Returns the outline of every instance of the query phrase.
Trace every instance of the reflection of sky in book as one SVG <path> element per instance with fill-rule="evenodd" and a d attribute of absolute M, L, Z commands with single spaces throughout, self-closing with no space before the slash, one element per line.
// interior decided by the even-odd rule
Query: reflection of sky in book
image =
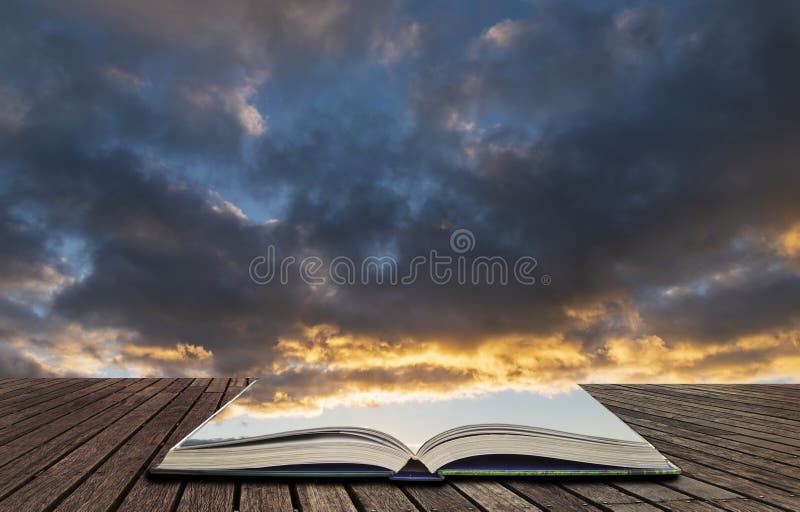
<path fill-rule="evenodd" d="M 290 401 L 268 386 L 261 387 L 257 383 L 189 437 L 193 443 L 247 438 L 297 430 L 324 427 L 367 427 L 390 434 L 414 449 L 436 434 L 455 427 L 477 424 L 500 423 L 532 426 L 573 433 L 626 440 L 642 440 L 629 427 L 580 388 L 576 387 L 564 392 L 548 395 L 534 392 L 509 390 L 483 393 L 470 397 L 460 396 L 447 400 L 408 400 L 397 402 L 383 403 L 372 400 L 359 403 L 333 403 L 329 406 L 309 412 L 291 404 L 302 403 L 302 398 Z"/>

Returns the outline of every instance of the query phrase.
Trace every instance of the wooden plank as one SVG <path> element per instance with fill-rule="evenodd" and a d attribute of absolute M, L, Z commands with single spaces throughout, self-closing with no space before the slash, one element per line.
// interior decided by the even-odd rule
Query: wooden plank
<path fill-rule="evenodd" d="M 35 415 L 19 420 L 0 429 L 0 444 L 9 445 L 14 440 L 30 432 L 35 431 L 51 425 L 56 421 L 62 425 L 61 420 L 75 411 L 91 405 L 137 382 L 133 380 L 128 382 L 121 381 L 92 392 L 78 400 L 68 402 Z M 43 442 L 47 440 L 37 436 L 37 442 Z"/>
<path fill-rule="evenodd" d="M 716 503 L 696 500 L 682 502 L 680 501 L 662 504 L 666 509 L 672 512 L 721 512 L 725 509 L 720 508 Z"/>
<path fill-rule="evenodd" d="M 692 432 L 705 439 L 714 438 L 723 438 L 771 449 L 784 452 L 793 456 L 800 456 L 800 446 L 792 446 L 800 442 L 786 438 L 778 432 L 766 433 L 752 430 L 734 425 L 724 425 L 712 417 L 707 416 L 703 419 L 697 419 L 684 416 L 670 417 L 665 414 L 658 416 L 654 414 L 641 412 L 630 404 L 619 402 L 603 397 L 603 404 L 618 415 L 634 420 L 664 424 Z M 714 424 L 720 426 L 714 432 L 710 432 L 705 425 Z"/>
<path fill-rule="evenodd" d="M 800 462 L 798 455 L 794 455 L 790 452 L 799 450 L 791 450 L 787 452 L 787 447 L 778 443 L 762 440 L 758 438 L 729 433 L 723 430 L 718 430 L 713 434 L 685 428 L 685 424 L 670 418 L 662 418 L 657 421 L 630 414 L 625 409 L 613 408 L 617 415 L 629 424 L 652 428 L 667 433 L 671 433 L 676 436 L 700 439 L 704 442 L 718 446 L 727 448 L 745 453 L 753 453 L 766 458 L 792 465 Z"/>
<path fill-rule="evenodd" d="M 790 454 L 794 457 L 800 457 L 800 449 L 794 447 L 783 445 L 777 442 L 762 439 L 740 434 L 733 434 L 727 433 L 722 436 L 726 439 L 752 445 L 768 448 L 772 450 L 781 451 Z"/>
<path fill-rule="evenodd" d="M 165 478 L 151 477 L 146 473 L 140 476 L 130 491 L 124 498 L 117 512 L 134 512 L 145 508 L 148 512 L 171 511 L 174 504 L 178 501 L 183 481 L 176 478 Z M 161 461 L 168 450 L 187 435 L 212 414 L 217 408 L 222 397 L 221 393 L 204 393 L 197 401 L 153 459 L 153 464 Z"/>
<path fill-rule="evenodd" d="M 241 488 L 239 512 L 290 512 L 293 510 L 291 499 L 289 484 L 266 481 L 254 480 L 249 480 L 241 483 Z"/>
<path fill-rule="evenodd" d="M 747 475 L 748 479 L 766 484 L 788 492 L 800 492 L 800 479 L 771 471 L 751 464 L 752 457 L 741 457 L 737 460 L 733 458 L 729 459 L 714 453 L 688 448 L 677 442 L 672 442 L 650 436 L 649 442 L 668 457 L 677 456 L 691 459 L 700 463 L 736 474 Z"/>
<path fill-rule="evenodd" d="M 645 507 L 637 506 L 643 503 L 642 498 L 629 495 L 612 486 L 602 482 L 589 481 L 585 482 L 580 481 L 561 484 L 564 488 L 592 503 L 616 510 L 625 508 L 617 505 L 638 505 L 634 507 L 627 507 L 632 510 L 649 510 L 649 506 Z"/>
<path fill-rule="evenodd" d="M 779 384 L 775 385 L 765 384 L 759 384 L 757 385 L 740 385 L 744 388 L 751 389 L 758 391 L 765 388 L 777 393 L 781 394 L 787 397 L 791 397 L 796 399 L 800 399 L 800 386 L 789 384 Z"/>
<path fill-rule="evenodd" d="M 629 386 L 619 386 L 624 389 L 613 391 L 636 399 L 646 401 L 648 407 L 654 404 L 659 404 L 672 408 L 676 408 L 702 415 L 709 415 L 719 418 L 735 418 L 739 421 L 743 420 L 757 424 L 781 424 L 795 428 L 800 427 L 800 421 L 751 411 L 745 406 L 738 408 L 715 405 L 714 401 L 665 390 L 643 390 Z M 800 433 L 793 437 L 800 439 Z"/>
<path fill-rule="evenodd" d="M 694 384 L 634 384 L 638 386 L 653 387 L 668 390 L 692 390 L 704 392 L 723 393 L 744 398 L 751 397 L 759 397 L 764 402 L 775 400 L 785 400 L 786 396 L 782 391 L 787 387 L 781 386 L 777 389 L 767 385 L 729 384 L 710 384 L 696 383 Z"/>
<path fill-rule="evenodd" d="M 416 506 L 412 503 L 399 487 L 390 482 L 358 482 L 350 485 L 351 490 L 362 510 L 370 512 L 410 512 L 418 510 Z"/>
<path fill-rule="evenodd" d="M 39 404 L 24 408 L 0 417 L 0 433 L 4 427 L 12 425 L 18 425 L 22 420 L 29 419 L 39 422 L 46 422 L 50 418 L 58 417 L 51 412 L 54 409 L 65 409 L 82 407 L 84 404 L 91 403 L 95 392 L 100 391 L 113 385 L 122 383 L 122 379 L 102 379 L 89 385 L 85 385 L 72 392 L 62 396 L 53 398 Z M 50 413 L 44 421 L 41 415 L 45 413 Z"/>
<path fill-rule="evenodd" d="M 612 399 L 630 402 L 643 406 L 643 410 L 659 411 L 672 416 L 678 414 L 695 418 L 713 417 L 725 422 L 739 424 L 750 429 L 764 431 L 767 426 L 780 423 L 790 426 L 800 425 L 798 421 L 735 410 L 711 406 L 703 403 L 697 403 L 686 398 L 682 399 L 653 392 L 641 391 L 623 386 L 610 390 L 590 386 L 587 390 L 591 393 L 595 390 Z M 800 439 L 800 433 L 790 436 L 796 439 Z"/>
<path fill-rule="evenodd" d="M 800 466 L 800 459 L 795 455 L 782 451 L 751 445 L 741 442 L 729 440 L 721 436 L 699 436 L 694 432 L 672 425 L 670 419 L 665 419 L 663 423 L 659 423 L 648 420 L 644 420 L 618 412 L 618 416 L 636 429 L 640 434 L 674 441 L 689 447 L 694 447 L 701 450 L 710 449 L 712 453 L 723 452 L 737 458 L 743 455 L 748 456 L 748 461 L 761 461 L 771 469 L 776 462 L 778 468 L 791 476 L 796 475 Z"/>
<path fill-rule="evenodd" d="M 738 499 L 736 500 L 732 500 L 713 503 L 724 510 L 732 512 L 783 512 L 784 509 L 782 509 L 762 503 L 745 499 Z"/>
<path fill-rule="evenodd" d="M 488 512 L 498 512 L 511 510 L 518 511 L 525 511 L 540 512 L 542 509 L 523 499 L 517 494 L 495 481 L 482 479 L 480 480 L 454 480 L 451 484 Z"/>
<path fill-rule="evenodd" d="M 227 387 L 230 380 L 229 378 L 213 378 L 211 384 L 206 388 L 206 392 L 224 393 Z"/>
<path fill-rule="evenodd" d="M 746 407 L 733 408 L 729 407 L 721 407 L 715 404 L 714 400 L 698 396 L 692 396 L 682 395 L 677 392 L 659 388 L 647 388 L 643 386 L 632 386 L 624 385 L 606 386 L 589 385 L 584 386 L 590 393 L 594 390 L 615 396 L 619 399 L 627 398 L 641 401 L 645 400 L 647 405 L 675 406 L 683 408 L 696 414 L 709 414 L 728 417 L 733 416 L 755 423 L 772 422 L 791 424 L 797 423 L 797 420 L 776 417 L 748 411 Z"/>
<path fill-rule="evenodd" d="M 174 391 L 168 391 L 169 386 L 106 428 L 100 433 L 36 476 L 36 478 L 17 490 L 2 502 L 2 506 L 8 509 L 46 509 L 60 500 L 74 487 L 78 484 L 146 422 L 175 398 L 178 393 Z"/>
<path fill-rule="evenodd" d="M 202 481 L 192 480 L 187 483 L 182 497 L 176 512 L 225 512 L 232 511 L 234 499 L 233 486 L 221 481 Z"/>
<path fill-rule="evenodd" d="M 296 490 L 302 512 L 357 512 L 356 508 L 343 485 L 338 483 L 320 482 L 300 482 L 296 484 Z"/>
<path fill-rule="evenodd" d="M 1 401 L 0 402 L 0 415 L 7 414 L 23 409 L 62 395 L 67 393 L 83 385 L 81 379 L 64 379 L 59 381 L 56 385 L 45 388 L 19 394 Z"/>
<path fill-rule="evenodd" d="M 787 406 L 793 409 L 797 409 L 797 397 L 788 397 L 780 393 L 776 393 L 769 391 L 764 387 L 757 391 L 752 391 L 742 386 L 720 385 L 679 385 L 684 388 L 716 393 L 729 396 L 735 399 L 746 398 L 760 400 L 762 404 L 766 401 L 771 405 L 776 406 Z M 669 386 L 669 388 L 675 387 L 679 386 Z"/>
<path fill-rule="evenodd" d="M 190 379 L 183 379 L 186 387 L 181 393 L 117 450 L 67 497 L 55 510 L 60 512 L 73 511 L 87 512 L 108 510 L 121 499 L 123 491 L 146 469 L 150 459 L 179 422 L 194 404 L 203 391 L 203 387 L 189 387 Z"/>
<path fill-rule="evenodd" d="M 778 450 L 794 456 L 800 455 L 800 446 L 792 446 L 800 443 L 791 439 L 787 439 L 775 431 L 769 434 L 736 427 L 725 426 L 725 430 L 719 430 L 715 432 L 710 432 L 702 425 L 698 426 L 691 422 L 702 422 L 706 424 L 713 424 L 716 419 L 707 415 L 704 419 L 693 419 L 676 415 L 669 417 L 665 415 L 661 416 L 636 410 L 635 406 L 603 398 L 603 404 L 619 416 L 624 416 L 634 421 L 652 422 L 658 424 L 667 425 L 695 433 L 698 438 L 706 439 L 713 438 L 723 438 L 741 442 L 742 440 L 754 446 L 760 446 L 767 447 L 772 450 Z"/>
<path fill-rule="evenodd" d="M 224 405 L 231 400 L 243 390 L 246 384 L 242 383 L 237 383 L 232 380 L 224 394 L 221 402 L 220 407 Z M 213 385 L 213 381 L 209 386 Z"/>
<path fill-rule="evenodd" d="M 33 400 L 40 396 L 55 392 L 61 389 L 69 387 L 81 382 L 84 380 L 77 378 L 57 378 L 45 380 L 45 381 L 20 388 L 18 393 L 5 396 L 0 399 L 0 408 L 4 409 L 10 404 L 26 400 Z"/>
<path fill-rule="evenodd" d="M 763 397 L 759 400 L 741 397 L 733 399 L 726 395 L 717 393 L 712 390 L 696 390 L 689 388 L 674 388 L 639 385 L 626 385 L 627 388 L 670 397 L 682 401 L 689 401 L 694 405 L 705 405 L 714 410 L 753 414 L 775 418 L 773 421 L 796 423 L 800 420 L 800 412 L 793 408 L 788 409 L 769 405 L 769 400 L 765 400 Z"/>
<path fill-rule="evenodd" d="M 548 511 L 555 512 L 584 512 L 596 512 L 602 510 L 591 504 L 588 500 L 581 498 L 550 482 L 539 481 L 526 479 L 513 479 L 503 482 L 508 486 L 541 508 Z"/>
<path fill-rule="evenodd" d="M 38 378 L 26 378 L 24 379 L 7 379 L 0 387 L 0 398 L 6 398 L 20 389 L 25 388 L 30 389 L 35 385 L 46 383 L 52 379 Z"/>
<path fill-rule="evenodd" d="M 610 394 L 592 390 L 592 395 L 607 407 L 620 409 L 632 417 L 641 418 L 656 422 L 662 422 L 669 418 L 672 425 L 677 425 L 685 429 L 690 430 L 698 434 L 710 436 L 719 436 L 728 434 L 739 433 L 756 436 L 764 436 L 762 432 L 735 427 L 718 422 L 708 415 L 699 418 L 688 414 L 684 414 L 673 411 L 667 412 L 655 407 L 642 407 L 641 403 L 631 399 Z"/>
<path fill-rule="evenodd" d="M 206 489 L 196 481 L 191 481 L 187 484 L 187 488 L 192 487 L 192 494 L 193 498 L 198 500 L 205 499 L 206 505 L 212 510 L 223 510 L 229 508 L 228 497 L 236 494 L 236 484 L 234 479 L 217 481 L 213 488 Z M 225 382 L 227 389 L 217 407 L 222 406 L 238 394 L 244 388 L 232 384 L 228 385 L 228 378 Z M 208 386 L 205 391 L 206 394 L 211 393 L 207 390 L 216 385 L 216 389 L 220 389 L 220 380 L 215 378 Z M 181 504 L 184 498 L 182 496 Z"/>
<path fill-rule="evenodd" d="M 738 468 L 729 464 L 720 464 L 718 460 L 709 461 L 705 460 L 706 464 L 715 467 L 712 471 L 718 469 L 723 469 L 734 474 L 747 474 L 750 480 L 747 480 L 745 485 L 753 485 L 752 480 L 756 480 L 770 485 L 774 485 L 774 476 L 767 472 L 757 472 L 744 468 Z M 694 460 L 698 460 L 698 456 L 697 452 L 690 452 L 688 453 L 683 453 L 683 455 Z M 670 455 L 669 450 L 661 446 L 657 445 L 664 451 Z M 790 484 L 788 489 L 796 488 L 796 486 Z M 720 478 L 718 473 L 715 478 Z M 782 487 L 786 490 L 786 484 Z M 758 490 L 764 491 L 763 487 Z M 735 487 L 738 489 L 742 487 Z"/>
<path fill-rule="evenodd" d="M 796 401 L 784 395 L 770 390 L 765 386 L 756 391 L 737 385 L 682 384 L 680 385 L 657 385 L 662 389 L 674 391 L 688 391 L 693 392 L 705 397 L 713 397 L 717 396 L 724 400 L 728 400 L 739 403 L 752 403 L 759 406 L 777 407 L 779 408 L 787 406 L 792 410 L 798 410 L 794 403 Z M 646 387 L 651 385 L 642 385 Z"/>
<path fill-rule="evenodd" d="M 741 402 L 756 403 L 754 404 L 776 407 L 788 406 L 789 409 L 797 411 L 797 396 L 788 396 L 782 392 L 766 386 L 759 386 L 756 390 L 744 385 L 700 384 L 682 384 L 680 385 L 670 385 L 660 386 L 666 389 L 679 391 L 684 389 L 702 392 L 712 396 L 723 396 L 730 400 Z"/>
<path fill-rule="evenodd" d="M 110 415 L 115 418 L 118 410 L 120 415 L 129 410 L 126 406 L 134 407 L 167 385 L 167 382 L 161 382 L 155 379 L 142 379 L 88 406 L 60 418 L 58 422 L 52 422 L 42 425 L 11 441 L 0 447 L 0 465 L 4 465 L 17 458 L 33 450 L 41 453 L 39 447 L 48 446 L 47 455 L 54 453 L 62 453 L 61 449 L 68 449 L 80 443 L 82 439 L 97 432 L 91 427 L 108 416 L 107 410 L 112 407 L 121 407 Z M 22 464 L 28 466 L 38 457 L 29 455 Z"/>
<path fill-rule="evenodd" d="M 603 482 L 589 481 L 580 481 L 576 482 L 568 482 L 561 485 L 576 494 L 596 503 L 611 504 L 637 503 L 643 501 L 639 498 L 636 498 L 622 492 L 616 488 Z"/>
<path fill-rule="evenodd" d="M 664 509 L 658 508 L 650 504 L 641 502 L 641 503 L 612 504 L 607 505 L 605 508 L 614 512 L 660 512 Z M 707 507 L 705 510 L 706 511 L 710 510 Z"/>
<path fill-rule="evenodd" d="M 43 378 L 37 379 L 17 379 L 13 382 L 5 385 L 0 396 L 1 401 L 19 394 L 33 391 L 39 389 L 54 386 L 65 379 Z"/>
<path fill-rule="evenodd" d="M 693 478 L 709 483 L 715 486 L 724 488 L 748 498 L 764 501 L 766 496 L 770 496 L 767 502 L 778 505 L 789 502 L 795 498 L 794 493 L 788 493 L 739 475 L 716 468 L 702 465 L 689 460 L 672 456 L 676 463 Z"/>
<path fill-rule="evenodd" d="M 774 506 L 783 508 L 792 511 L 800 511 L 800 498 L 795 495 L 767 494 L 755 501 L 763 502 Z"/>
<path fill-rule="evenodd" d="M 738 494 L 722 488 L 685 475 L 681 475 L 677 477 L 663 480 L 662 479 L 661 484 L 693 497 L 714 500 L 724 500 L 743 497 Z"/>
<path fill-rule="evenodd" d="M 443 512 L 458 511 L 473 511 L 477 510 L 476 506 L 468 500 L 453 487 L 447 483 L 422 483 L 418 484 L 407 484 L 402 487 L 423 510 Z"/>
<path fill-rule="evenodd" d="M 759 438 L 786 445 L 788 449 L 797 450 L 800 446 L 800 440 L 791 438 L 784 430 L 777 434 L 775 427 L 764 421 L 758 422 L 732 416 L 718 417 L 708 412 L 698 412 L 686 409 L 676 404 L 664 405 L 640 396 L 628 396 L 623 392 L 609 393 L 593 389 L 590 393 L 608 407 L 613 406 L 628 409 L 633 415 L 649 414 L 657 421 L 661 418 L 669 418 L 687 423 L 686 428 L 693 429 L 693 425 L 722 429 L 732 433 L 736 433 Z"/>
<path fill-rule="evenodd" d="M 627 480 L 620 479 L 608 482 L 609 484 L 621 489 L 646 501 L 659 503 L 664 502 L 682 500 L 686 501 L 694 498 L 692 496 L 679 492 L 656 481 L 640 480 L 627 479 Z"/>

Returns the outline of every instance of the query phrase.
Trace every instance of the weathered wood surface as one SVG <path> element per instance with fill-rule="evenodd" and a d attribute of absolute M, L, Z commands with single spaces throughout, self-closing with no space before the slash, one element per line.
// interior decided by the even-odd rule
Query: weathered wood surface
<path fill-rule="evenodd" d="M 460 511 L 579 511 L 584 512 L 711 511 L 756 512 L 800 511 L 800 385 L 585 385 L 586 389 L 681 467 L 685 474 L 673 479 L 545 480 L 523 479 L 453 479 L 441 484 L 397 484 L 387 481 L 304 481 L 249 479 L 151 479 L 145 470 L 173 445 L 247 385 L 247 379 L 214 378 L 210 379 L 0 379 L 0 511 L 208 511 L 213 512 L 352 511 Z"/>

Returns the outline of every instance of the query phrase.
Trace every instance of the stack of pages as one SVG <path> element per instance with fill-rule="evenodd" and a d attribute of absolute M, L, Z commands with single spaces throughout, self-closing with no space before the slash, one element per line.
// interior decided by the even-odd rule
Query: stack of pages
<path fill-rule="evenodd" d="M 437 480 L 449 475 L 670 475 L 681 472 L 651 445 L 581 388 L 549 396 L 530 392 L 504 391 L 445 401 L 416 401 L 358 406 L 342 405 L 314 411 L 276 407 L 275 390 L 256 381 L 170 450 L 162 462 L 151 469 L 153 473 L 288 476 L 381 476 L 412 480 Z"/>

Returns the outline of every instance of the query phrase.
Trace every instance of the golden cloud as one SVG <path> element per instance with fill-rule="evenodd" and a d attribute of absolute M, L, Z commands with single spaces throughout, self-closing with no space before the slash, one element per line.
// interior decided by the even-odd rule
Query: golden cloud
<path fill-rule="evenodd" d="M 700 340 L 684 340 L 669 342 L 656 335 L 609 338 L 598 348 L 587 347 L 577 339 L 570 339 L 563 335 L 536 337 L 522 334 L 488 337 L 473 348 L 455 347 L 446 342 L 406 340 L 397 342 L 345 334 L 328 325 L 305 327 L 305 337 L 278 340 L 276 359 L 269 370 L 274 373 L 315 369 L 330 372 L 379 370 L 383 371 L 400 370 L 423 366 L 440 368 L 450 373 L 469 374 L 477 385 L 523 387 L 577 381 L 605 381 L 617 379 L 628 381 L 632 379 L 699 381 L 718 379 L 727 380 L 725 374 L 741 380 L 742 372 L 724 371 L 713 360 L 724 359 L 733 367 L 757 361 L 762 370 L 746 379 L 751 380 L 763 378 L 768 374 L 779 376 L 771 368 L 791 368 L 779 378 L 795 380 L 800 373 L 800 366 L 789 364 L 800 351 L 800 330 L 789 330 L 745 336 L 722 343 L 707 343 Z"/>
<path fill-rule="evenodd" d="M 447 342 L 404 340 L 396 342 L 344 333 L 329 324 L 301 327 L 301 336 L 279 339 L 275 362 L 264 373 L 268 385 L 264 396 L 228 410 L 227 417 L 246 411 L 250 414 L 269 416 L 315 415 L 330 407 L 449 399 L 502 390 L 530 390 L 550 394 L 572 387 L 577 382 L 734 382 L 760 380 L 796 380 L 800 374 L 800 329 L 742 337 L 725 343 L 708 343 L 686 340 L 671 343 L 655 335 L 610 338 L 594 349 L 563 335 L 536 337 L 519 334 L 490 337 L 472 348 L 454 347 Z M 584 313 L 574 313 L 578 317 L 594 316 L 598 310 L 591 309 Z"/>
<path fill-rule="evenodd" d="M 790 257 L 795 257 L 800 256 L 800 222 L 795 223 L 788 229 L 779 235 L 776 244 L 779 252 L 784 255 Z"/>
<path fill-rule="evenodd" d="M 135 336 L 133 332 L 122 329 L 103 328 L 93 329 L 86 328 L 76 323 L 59 323 L 47 332 L 35 333 L 31 336 L 17 335 L 6 341 L 6 344 L 16 349 L 23 358 L 35 362 L 47 372 L 59 376 L 79 375 L 94 376 L 103 374 L 118 355 L 118 349 L 121 343 L 130 343 Z"/>
<path fill-rule="evenodd" d="M 131 356 L 148 358 L 160 361 L 170 361 L 168 362 L 205 360 L 213 357 L 213 353 L 202 346 L 185 343 L 177 343 L 174 348 L 154 346 L 143 346 L 131 344 L 123 344 L 121 347 L 122 354 Z"/>
<path fill-rule="evenodd" d="M 14 350 L 22 360 L 29 361 L 41 367 L 44 372 L 59 376 L 85 376 L 120 375 L 151 376 L 183 374 L 197 376 L 210 375 L 214 354 L 202 346 L 178 342 L 174 347 L 143 346 L 135 344 L 139 334 L 125 329 L 99 328 L 91 329 L 75 323 L 58 323 L 50 332 L 36 333 L 32 335 L 18 335 L 4 341 L 4 345 Z"/>

